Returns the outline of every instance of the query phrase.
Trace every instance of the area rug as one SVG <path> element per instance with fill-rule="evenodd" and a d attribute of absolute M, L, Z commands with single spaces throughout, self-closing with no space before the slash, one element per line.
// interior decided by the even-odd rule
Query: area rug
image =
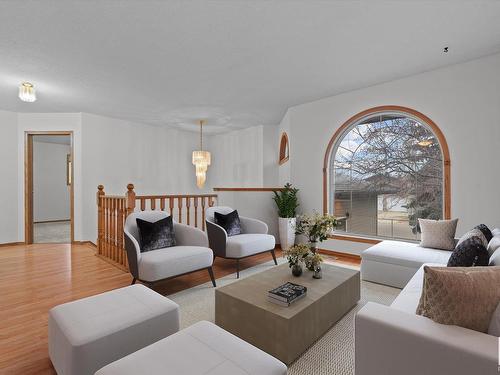
<path fill-rule="evenodd" d="M 363 281 L 361 285 L 361 301 L 322 337 L 293 363 L 289 366 L 288 375 L 324 375 L 328 374 L 343 375 L 354 375 L 354 314 L 369 301 L 387 305 L 391 304 L 401 290 Z M 214 290 L 210 282 L 167 296 L 180 305 L 181 317 L 181 328 L 187 327 L 201 320 L 214 321 L 215 299 Z M 274 265 L 271 261 L 242 271 L 239 278 L 243 278 L 270 268 Z M 216 280 L 218 286 L 224 286 L 236 281 L 235 275 L 233 274 Z M 285 261 L 281 258 L 280 263 Z"/>

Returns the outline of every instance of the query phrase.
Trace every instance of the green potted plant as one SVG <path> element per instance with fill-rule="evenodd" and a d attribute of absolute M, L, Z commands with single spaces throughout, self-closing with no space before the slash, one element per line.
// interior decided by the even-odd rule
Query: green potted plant
<path fill-rule="evenodd" d="M 287 258 L 289 266 L 292 270 L 292 274 L 297 277 L 302 274 L 302 269 L 301 262 L 305 262 L 310 253 L 309 252 L 309 247 L 305 244 L 297 244 L 299 245 L 294 245 L 283 251 L 283 256 Z"/>
<path fill-rule="evenodd" d="M 337 225 L 337 221 L 335 217 L 327 214 L 321 215 L 316 212 L 311 215 L 303 215 L 299 217 L 299 220 L 296 226 L 296 234 L 301 235 L 305 235 L 308 239 L 310 248 L 312 253 L 315 254 L 317 249 L 318 243 L 326 240 L 331 232 Z"/>
<path fill-rule="evenodd" d="M 281 247 L 284 251 L 295 244 L 296 210 L 299 205 L 298 202 L 298 189 L 292 187 L 291 183 L 286 183 L 281 191 L 274 192 L 273 200 L 274 200 L 278 209 L 279 221 L 279 235 Z"/>

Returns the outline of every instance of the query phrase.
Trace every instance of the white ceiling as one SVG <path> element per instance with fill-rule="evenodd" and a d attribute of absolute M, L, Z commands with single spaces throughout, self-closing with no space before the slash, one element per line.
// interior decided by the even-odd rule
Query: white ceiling
<path fill-rule="evenodd" d="M 208 118 L 207 131 L 218 131 L 261 124 L 272 125 L 278 124 L 288 107 L 338 93 L 398 78 L 500 51 L 500 1 L 313 1 L 91 1 L 18 1 L 3 1 L 0 5 L 0 109 L 22 112 L 87 112 L 156 125 L 169 125 L 195 130 L 198 118 Z M 17 97 L 17 85 L 24 80 L 34 83 L 39 99 L 34 103 L 23 103 Z M 443 46 L 449 46 L 449 54 L 442 53 Z"/>

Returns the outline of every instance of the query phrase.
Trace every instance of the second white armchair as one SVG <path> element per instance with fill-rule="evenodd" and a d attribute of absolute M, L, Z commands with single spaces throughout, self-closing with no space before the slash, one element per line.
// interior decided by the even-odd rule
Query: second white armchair
<path fill-rule="evenodd" d="M 237 278 L 239 278 L 240 259 L 266 252 L 270 252 L 273 258 L 275 264 L 277 264 L 274 250 L 275 248 L 275 240 L 274 236 L 268 234 L 268 228 L 267 224 L 259 220 L 247 217 L 239 216 L 241 227 L 241 234 L 229 236 L 224 228 L 215 223 L 214 216 L 215 212 L 223 214 L 227 214 L 235 210 L 233 208 L 224 206 L 215 206 L 207 209 L 206 214 L 207 233 L 209 242 L 209 247 L 213 250 L 214 256 L 229 259 L 236 259 L 236 264 Z"/>

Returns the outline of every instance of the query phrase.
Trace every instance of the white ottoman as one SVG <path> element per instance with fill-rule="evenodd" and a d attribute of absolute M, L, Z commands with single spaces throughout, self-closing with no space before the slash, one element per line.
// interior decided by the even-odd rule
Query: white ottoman
<path fill-rule="evenodd" d="M 181 331 L 102 368 L 94 375 L 136 375 L 140 374 L 155 375 L 276 375 L 286 375 L 287 367 L 277 359 L 211 323 L 205 321 L 201 321 Z"/>
<path fill-rule="evenodd" d="M 50 310 L 48 326 L 49 355 L 58 375 L 89 375 L 106 365 L 172 334 L 179 330 L 179 308 L 177 304 L 143 285 L 134 285 L 57 306 Z"/>

